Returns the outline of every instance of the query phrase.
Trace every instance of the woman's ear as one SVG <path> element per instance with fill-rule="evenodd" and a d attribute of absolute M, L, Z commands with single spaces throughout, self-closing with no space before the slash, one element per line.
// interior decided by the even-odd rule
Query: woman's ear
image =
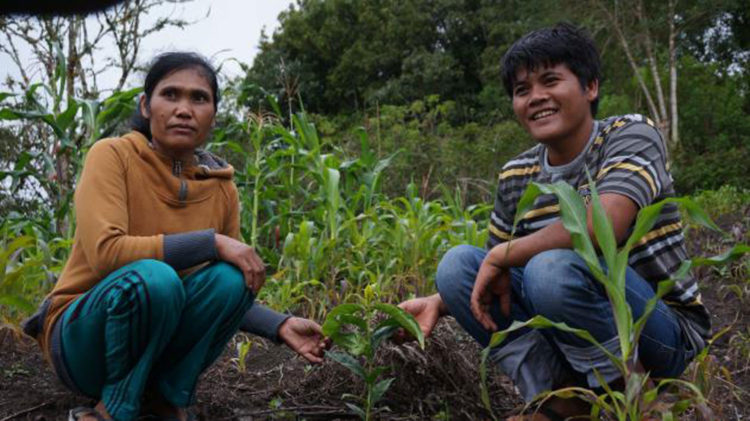
<path fill-rule="evenodd" d="M 150 108 L 147 102 L 146 96 L 145 94 L 140 96 L 139 105 L 142 116 L 149 120 L 150 117 Z"/>

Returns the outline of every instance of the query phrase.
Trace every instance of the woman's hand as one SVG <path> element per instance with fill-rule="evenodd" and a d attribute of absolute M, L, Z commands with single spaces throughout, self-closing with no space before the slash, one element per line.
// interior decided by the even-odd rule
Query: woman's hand
<path fill-rule="evenodd" d="M 279 326 L 278 336 L 287 346 L 312 363 L 321 363 L 323 360 L 324 351 L 330 347 L 330 340 L 323 337 L 322 331 L 320 325 L 311 320 L 297 317 L 290 317 Z"/>
<path fill-rule="evenodd" d="M 257 294 L 265 282 L 265 266 L 264 264 L 253 248 L 242 242 L 227 236 L 220 234 L 215 234 L 216 247 L 218 258 L 234 265 L 243 273 L 247 287 Z"/>

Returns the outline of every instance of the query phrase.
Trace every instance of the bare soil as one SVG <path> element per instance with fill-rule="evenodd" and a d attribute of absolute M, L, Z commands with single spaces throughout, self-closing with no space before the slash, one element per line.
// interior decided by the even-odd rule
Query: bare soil
<path fill-rule="evenodd" d="M 287 348 L 259 338 L 251 338 L 253 343 L 246 359 L 245 371 L 241 372 L 236 360 L 235 343 L 246 339 L 243 334 L 238 334 L 217 363 L 204 373 L 197 395 L 196 412 L 202 420 L 321 420 L 358 418 L 346 406 L 342 395 L 346 393 L 359 394 L 364 386 L 342 366 L 330 361 L 318 366 L 310 365 Z M 451 320 L 439 325 L 424 352 L 412 344 L 398 346 L 386 344 L 382 350 L 381 363 L 390 367 L 395 380 L 380 406 L 388 408 L 380 412 L 380 419 L 405 420 L 444 419 L 449 420 L 477 420 L 490 418 L 481 403 L 479 384 L 479 347 Z M 93 406 L 95 401 L 70 393 L 61 385 L 43 359 L 35 342 L 6 328 L 0 335 L 0 420 L 65 420 L 68 409 L 78 406 Z M 489 385 L 493 407 L 498 413 L 508 413 L 522 405 L 508 379 L 496 372 L 490 374 Z"/>
<path fill-rule="evenodd" d="M 318 366 L 310 366 L 285 347 L 253 337 L 243 373 L 236 360 L 235 344 L 247 338 L 239 333 L 228 346 L 223 356 L 204 374 L 199 386 L 195 410 L 201 420 L 310 420 L 357 419 L 342 397 L 345 393 L 359 394 L 364 386 L 340 365 L 330 361 Z M 478 372 L 480 348 L 449 318 L 440 324 L 424 352 L 412 345 L 399 346 L 385 345 L 380 358 L 396 379 L 381 404 L 380 420 L 487 420 L 492 418 L 481 404 Z M 717 420 L 750 420 L 750 282 L 748 278 L 750 267 L 746 258 L 723 269 L 703 268 L 699 270 L 704 301 L 712 313 L 714 332 L 725 332 L 715 338 L 706 358 L 691 365 L 683 377 L 698 384 L 706 395 Z M 95 402 L 72 394 L 61 385 L 43 360 L 36 344 L 9 327 L 0 328 L 0 421 L 19 420 L 65 420 L 67 411 L 76 406 L 92 406 Z M 508 416 L 523 405 L 508 378 L 490 369 L 489 388 L 495 414 Z M 691 255 L 712 255 L 724 250 L 731 241 L 700 229 L 687 233 Z M 733 240 L 748 243 L 749 210 L 722 218 L 718 223 L 734 236 Z M 694 419 L 689 413 L 683 420 Z"/>

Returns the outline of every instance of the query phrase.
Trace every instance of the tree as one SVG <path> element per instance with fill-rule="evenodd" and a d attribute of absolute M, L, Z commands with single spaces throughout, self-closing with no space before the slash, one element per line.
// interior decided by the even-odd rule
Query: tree
<path fill-rule="evenodd" d="M 277 75 L 294 71 L 293 77 L 299 81 L 299 92 L 308 109 L 318 112 L 358 111 L 377 102 L 406 103 L 433 94 L 449 97 L 470 96 L 481 88 L 479 77 L 481 51 L 486 44 L 477 20 L 469 17 L 481 7 L 481 0 L 443 0 L 428 2 L 413 0 L 402 1 L 344 0 L 305 0 L 280 15 L 280 26 L 270 39 L 266 38 L 261 44 L 261 50 L 247 76 L 247 81 L 275 93 L 286 94 Z"/>
<path fill-rule="evenodd" d="M 678 149 L 680 145 L 678 101 L 678 77 L 679 55 L 688 52 L 684 34 L 691 30 L 704 34 L 715 24 L 717 18 L 727 11 L 726 2 L 710 2 L 686 0 L 669 0 L 665 2 L 645 2 L 641 0 L 593 0 L 590 4 L 601 26 L 611 31 L 623 51 L 641 92 L 645 98 L 650 116 L 654 119 L 671 149 Z M 668 82 L 667 89 L 662 85 L 665 78 Z"/>
<path fill-rule="evenodd" d="M 153 25 L 144 25 L 145 15 L 167 0 L 130 0 L 88 17 L 78 15 L 33 17 L 19 16 L 0 16 L 0 53 L 7 55 L 16 66 L 18 77 L 8 76 L 4 83 L 14 95 L 4 94 L 1 99 L 9 106 L 1 111 L 0 120 L 14 120 L 5 126 L 5 137 L 18 143 L 17 154 L 2 157 L 0 178 L 14 177 L 11 194 L 22 190 L 40 202 L 50 202 L 55 213 L 56 229 L 59 233 L 66 231 L 70 223 L 68 208 L 75 180 L 84 152 L 92 140 L 109 133 L 133 109 L 135 90 L 123 95 L 119 93 L 136 69 L 141 43 L 144 38 L 169 26 L 185 27 L 189 22 L 169 17 L 158 18 Z M 102 73 L 114 69 L 119 73 L 116 85 L 102 88 L 99 83 Z M 98 101 L 104 92 L 114 92 L 114 97 L 108 102 Z M 114 47 L 115 54 L 103 53 L 108 45 Z M 30 51 L 31 61 L 25 58 L 21 51 Z M 109 111 L 108 115 L 96 118 L 106 107 Z"/>

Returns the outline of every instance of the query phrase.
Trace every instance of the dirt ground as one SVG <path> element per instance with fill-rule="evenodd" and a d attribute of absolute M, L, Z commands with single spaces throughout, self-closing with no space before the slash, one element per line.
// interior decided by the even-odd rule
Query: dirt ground
<path fill-rule="evenodd" d="M 361 392 L 361 383 L 343 367 L 331 361 L 318 366 L 309 365 L 287 348 L 259 338 L 252 338 L 252 346 L 247 356 L 245 372 L 239 370 L 233 345 L 245 338 L 238 334 L 218 362 L 203 375 L 197 395 L 196 411 L 202 420 L 306 420 L 357 419 L 346 406 L 342 394 Z M 397 378 L 380 405 L 390 409 L 381 413 L 381 418 L 397 420 L 453 419 L 476 420 L 490 418 L 481 403 L 478 378 L 479 347 L 461 332 L 452 320 L 438 327 L 425 352 L 411 344 L 402 346 L 386 345 L 382 356 L 383 364 L 390 365 Z M 76 406 L 96 404 L 92 400 L 75 396 L 63 387 L 48 368 L 34 342 L 18 336 L 7 328 L 0 336 L 0 420 L 65 420 L 66 411 Z M 499 413 L 508 413 L 521 404 L 508 379 L 496 373 L 490 376 L 490 389 L 494 408 Z"/>
<path fill-rule="evenodd" d="M 198 390 L 196 411 L 202 420 L 305 420 L 356 419 L 341 397 L 346 393 L 359 394 L 363 385 L 345 369 L 330 361 L 318 366 L 310 366 L 286 348 L 255 337 L 242 373 L 236 360 L 235 344 L 245 338 L 238 334 L 218 362 L 204 374 Z M 396 378 L 380 406 L 388 408 L 380 413 L 380 420 L 484 420 L 492 419 L 481 403 L 479 384 L 479 347 L 460 330 L 451 318 L 440 323 L 424 352 L 411 345 L 398 347 L 387 344 L 380 358 Z M 702 387 L 717 420 L 750 421 L 750 286 L 747 263 L 735 263 L 724 269 L 703 268 L 699 270 L 704 301 L 712 312 L 714 332 L 727 331 L 714 340 L 707 358 L 691 365 L 683 376 Z M 66 420 L 66 411 L 75 406 L 95 404 L 91 400 L 75 396 L 61 386 L 43 360 L 36 344 L 7 327 L 0 330 L 0 421 L 21 420 Z M 519 410 L 522 404 L 507 378 L 491 369 L 489 387 L 494 411 L 499 417 Z M 728 240 L 704 231 L 688 232 L 688 241 L 691 254 L 714 254 L 724 249 Z M 734 236 L 734 241 L 748 242 L 749 211 L 720 219 L 720 225 Z M 689 414 L 684 420 L 694 419 Z"/>

